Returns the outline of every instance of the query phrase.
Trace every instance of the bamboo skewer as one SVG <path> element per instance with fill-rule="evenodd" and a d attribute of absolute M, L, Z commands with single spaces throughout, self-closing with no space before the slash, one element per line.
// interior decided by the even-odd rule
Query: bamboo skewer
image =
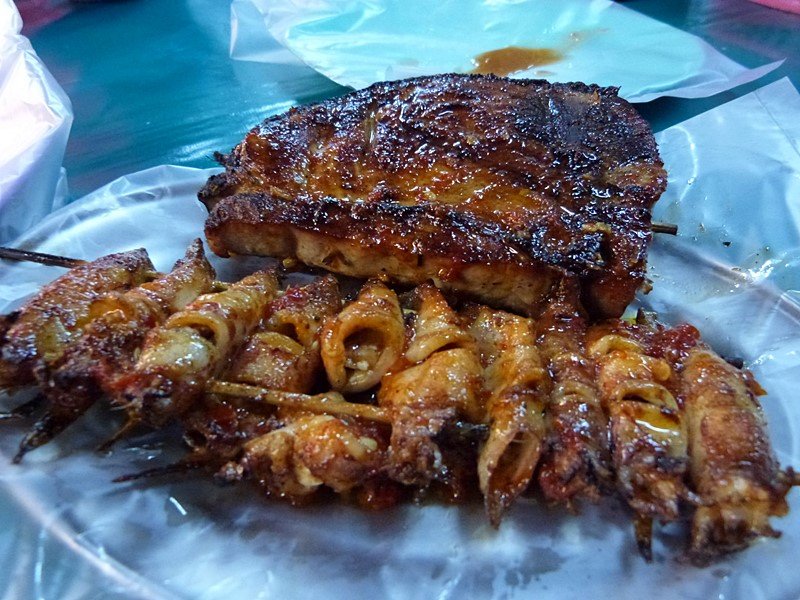
<path fill-rule="evenodd" d="M 0 421 L 11 420 L 21 420 L 29 417 L 44 403 L 45 399 L 43 394 L 37 394 L 34 398 L 18 406 L 7 412 L 0 412 Z"/>
<path fill-rule="evenodd" d="M 358 417 L 389 424 L 391 419 L 386 410 L 376 406 L 365 404 L 359 404 L 346 401 L 340 394 L 333 392 L 313 396 L 302 394 L 271 390 L 249 385 L 213 380 L 208 384 L 207 391 L 214 394 L 247 398 L 255 401 L 273 405 L 306 410 L 311 412 Z"/>
<path fill-rule="evenodd" d="M 276 406 L 282 406 L 317 413 L 356 417 L 391 425 L 393 420 L 386 409 L 373 405 L 350 402 L 346 400 L 338 392 L 330 392 L 313 396 L 276 390 L 271 390 L 250 385 L 214 380 L 207 385 L 206 392 L 247 399 Z M 488 425 L 481 423 L 472 423 L 458 421 L 446 423 L 442 433 L 452 433 L 480 438 L 484 438 L 488 433 Z"/>
<path fill-rule="evenodd" d="M 86 264 L 90 261 L 85 260 L 39 252 L 5 247 L 0 247 L 0 259 L 34 262 L 45 265 L 72 268 Z M 652 222 L 650 227 L 652 232 L 673 235 L 678 234 L 678 227 L 676 224 L 659 222 Z M 297 265 L 294 259 L 285 259 L 283 266 L 286 269 L 291 270 Z M 153 273 L 154 278 L 160 273 Z"/>
<path fill-rule="evenodd" d="M 21 262 L 32 262 L 43 265 L 61 267 L 70 269 L 88 264 L 90 261 L 68 257 L 38 252 L 5 247 L 0 247 L 0 259 L 4 259 Z M 213 281 L 213 292 L 223 291 L 229 287 L 227 283 L 220 281 Z M 148 279 L 157 279 L 165 274 L 157 271 L 148 271 L 144 273 Z"/>
<path fill-rule="evenodd" d="M 136 473 L 123 475 L 113 479 L 111 483 L 125 483 L 147 478 L 150 478 L 173 474 L 180 474 L 205 467 L 204 462 L 186 461 L 180 461 L 175 463 L 161 467 L 157 467 Z"/>
<path fill-rule="evenodd" d="M 672 235 L 677 235 L 678 231 L 678 227 L 676 224 L 657 222 L 651 222 L 651 231 L 654 233 L 660 233 Z"/>
<path fill-rule="evenodd" d="M 89 261 L 67 257 L 6 247 L 0 247 L 0 258 L 8 260 L 33 262 L 49 266 L 55 266 L 67 268 L 72 268 L 87 264 Z"/>

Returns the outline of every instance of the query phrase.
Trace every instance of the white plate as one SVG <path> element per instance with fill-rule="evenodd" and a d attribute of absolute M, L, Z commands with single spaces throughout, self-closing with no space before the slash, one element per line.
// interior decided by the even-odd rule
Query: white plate
<path fill-rule="evenodd" d="M 218 488 L 206 479 L 144 485 L 114 485 L 111 478 L 167 462 L 175 452 L 151 436 L 123 443 L 107 458 L 92 453 L 91 447 L 109 431 L 103 411 L 94 411 L 55 442 L 28 455 L 21 467 L 0 460 L 0 483 L 42 534 L 38 541 L 5 539 L 13 569 L 30 570 L 67 590 L 78 573 L 97 568 L 114 594 L 136 597 L 249 598 L 459 598 L 463 597 L 526 598 L 791 598 L 800 596 L 800 573 L 793 558 L 800 542 L 800 509 L 796 490 L 790 497 L 793 513 L 774 524 L 785 532 L 780 540 L 767 540 L 708 569 L 695 569 L 676 560 L 685 542 L 685 527 L 677 524 L 658 530 L 654 564 L 645 564 L 636 554 L 629 515 L 613 501 L 585 509 L 579 517 L 521 500 L 496 532 L 489 526 L 480 506 L 404 506 L 375 514 L 337 503 L 301 509 L 262 499 L 252 487 Z M 723 353 L 745 357 L 771 394 L 764 402 L 778 456 L 784 464 L 800 465 L 800 404 L 794 401 L 800 375 L 798 287 L 798 197 L 800 158 L 792 145 L 798 129 L 784 117 L 798 114 L 800 100 L 789 84 L 780 82 L 660 134 L 659 139 L 672 181 L 656 215 L 679 223 L 683 233 L 677 238 L 659 238 L 651 249 L 654 292 L 644 300 L 671 323 L 688 316 Z M 157 267 L 166 270 L 193 238 L 201 235 L 205 211 L 193 196 L 211 172 L 162 166 L 121 179 L 51 216 L 16 243 L 23 247 L 84 258 L 141 246 L 150 249 Z M 5 312 L 57 273 L 55 269 L 20 263 L 0 271 L 0 311 Z M 0 453 L 12 456 L 23 429 L 13 426 L 0 437 Z M 59 551 L 46 551 L 54 537 L 62 544 Z"/>

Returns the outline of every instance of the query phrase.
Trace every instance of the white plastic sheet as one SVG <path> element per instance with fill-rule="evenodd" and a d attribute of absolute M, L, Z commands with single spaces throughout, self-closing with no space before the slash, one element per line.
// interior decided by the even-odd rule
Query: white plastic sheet
<path fill-rule="evenodd" d="M 471 71 L 473 58 L 482 53 L 511 46 L 552 49 L 564 54 L 561 60 L 512 75 L 516 77 L 541 78 L 559 82 L 578 81 L 620 87 L 620 94 L 630 101 L 643 102 L 663 96 L 690 98 L 706 97 L 756 79 L 780 65 L 780 61 L 749 70 L 724 56 L 702 40 L 608 0 L 483 0 L 478 2 L 407 0 L 233 0 L 232 57 L 259 61 L 258 44 L 269 47 L 271 34 L 311 67 L 338 83 L 359 89 L 378 81 L 421 75 Z"/>
<path fill-rule="evenodd" d="M 0 128 L 3 132 L 0 136 L 0 244 L 16 237 L 59 205 L 66 195 L 65 180 L 61 165 L 73 115 L 69 99 L 38 58 L 27 39 L 20 35 L 22 24 L 19 14 L 11 0 L 0 0 Z"/>
<path fill-rule="evenodd" d="M 636 553 L 629 515 L 610 501 L 576 516 L 521 501 L 496 532 L 489 526 L 480 506 L 406 506 L 374 514 L 336 503 L 299 509 L 264 500 L 253 487 L 217 488 L 205 479 L 145 485 L 113 485 L 112 477 L 169 462 L 175 451 L 152 435 L 124 442 L 107 458 L 90 451 L 110 430 L 107 414 L 96 410 L 51 444 L 29 454 L 22 466 L 13 466 L 0 456 L 0 487 L 27 515 L 22 521 L 40 529 L 40 537 L 8 538 L 15 533 L 0 532 L 0 541 L 16 583 L 5 582 L 9 599 L 21 590 L 66 590 L 84 598 L 102 582 L 109 595 L 150 598 L 463 598 L 673 598 L 742 600 L 800 597 L 800 572 L 795 565 L 796 548 L 800 547 L 800 493 L 790 493 L 791 515 L 773 523 L 785 533 L 703 570 L 676 561 L 685 540 L 684 526 L 657 528 L 654 564 L 645 564 Z M 800 212 L 797 202 L 800 179 L 800 96 L 785 79 L 661 133 L 658 137 L 671 178 L 655 217 L 679 223 L 679 237 L 659 236 L 649 258 L 655 289 L 641 301 L 657 309 L 668 323 L 690 318 L 722 353 L 743 356 L 771 394 L 763 401 L 775 447 L 782 464 L 800 466 L 800 404 L 796 402 L 800 343 Z M 151 249 L 157 268 L 166 269 L 193 237 L 201 234 L 205 211 L 193 196 L 211 172 L 163 166 L 123 178 L 54 214 L 14 243 L 18 246 L 85 258 L 142 245 Z M 9 309 L 57 273 L 39 265 L 21 264 L 0 273 L 0 313 Z M 0 455 L 10 457 L 23 430 L 20 426 L 0 434 Z M 247 266 L 217 259 L 225 277 Z"/>
<path fill-rule="evenodd" d="M 261 62 L 272 64 L 303 64 L 301 60 L 286 48 L 265 37 L 263 27 L 253 26 L 259 23 L 264 23 L 257 7 L 248 0 L 231 0 L 231 39 L 229 52 L 231 57 L 238 60 Z"/>

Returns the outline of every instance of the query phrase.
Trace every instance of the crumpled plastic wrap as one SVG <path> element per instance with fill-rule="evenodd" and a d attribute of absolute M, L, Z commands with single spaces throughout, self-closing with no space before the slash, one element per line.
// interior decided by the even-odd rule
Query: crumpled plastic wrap
<path fill-rule="evenodd" d="M 0 244 L 17 236 L 61 204 L 66 196 L 65 178 L 61 165 L 73 117 L 71 105 L 66 95 L 38 58 L 27 39 L 20 34 L 22 22 L 18 12 L 11 0 L 0 0 L 0 127 L 2 131 L 0 138 Z"/>
<path fill-rule="evenodd" d="M 239 60 L 261 62 L 272 64 L 305 64 L 284 46 L 276 44 L 274 40 L 265 37 L 263 27 L 258 27 L 257 23 L 263 23 L 261 12 L 250 0 L 231 0 L 231 33 L 229 54 L 233 58 Z"/>
<path fill-rule="evenodd" d="M 265 499 L 252 487 L 216 488 L 208 479 L 174 478 L 133 485 L 109 483 L 116 476 L 168 463 L 181 450 L 156 433 L 120 442 L 110 456 L 96 456 L 91 448 L 113 430 L 104 411 L 95 409 L 56 441 L 27 455 L 21 467 L 8 464 L 24 427 L 11 426 L 0 435 L 0 492 L 8 496 L 19 513 L 12 531 L 0 531 L 0 548 L 5 549 L 5 598 L 30 590 L 46 598 L 48 590 L 64 590 L 84 598 L 97 588 L 114 597 L 273 598 L 379 597 L 384 598 L 716 598 L 749 600 L 800 597 L 800 572 L 795 565 L 796 548 L 800 547 L 800 493 L 790 493 L 791 515 L 773 523 L 785 533 L 781 539 L 764 541 L 709 568 L 698 569 L 677 561 L 687 533 L 682 526 L 657 527 L 654 562 L 646 565 L 636 553 L 629 514 L 612 500 L 574 515 L 522 500 L 497 530 L 490 528 L 481 506 L 408 505 L 382 512 L 366 512 L 338 503 L 297 509 Z M 658 134 L 671 182 L 656 211 L 656 218 L 679 224 L 679 236 L 658 235 L 649 258 L 654 290 L 640 300 L 671 324 L 689 318 L 722 353 L 744 357 L 770 394 L 763 401 L 777 455 L 784 465 L 800 466 L 800 406 L 795 397 L 800 374 L 800 208 L 796 205 L 800 186 L 800 96 L 785 79 Z M 205 211 L 193 195 L 212 172 L 165 166 L 130 175 L 57 212 L 15 242 L 16 246 L 85 258 L 139 246 L 150 248 L 157 268 L 167 269 L 193 237 L 201 235 Z M 0 313 L 9 310 L 60 270 L 21 263 L 0 273 Z M 225 278 L 247 266 L 232 260 L 215 259 Z M 28 535 L 12 537 L 24 526 Z"/>
<path fill-rule="evenodd" d="M 258 50 L 259 41 L 267 49 L 271 34 L 311 67 L 338 83 L 359 89 L 378 81 L 449 72 L 467 72 L 474 68 L 473 58 L 482 53 L 512 46 L 555 50 L 563 56 L 560 60 L 511 75 L 515 77 L 540 78 L 561 82 L 578 81 L 620 87 L 620 94 L 630 101 L 645 102 L 665 95 L 686 98 L 706 97 L 754 80 L 780 66 L 779 61 L 750 70 L 729 59 L 702 40 L 608 0 L 483 0 L 479 2 L 404 0 L 317 0 L 310 2 L 295 0 L 233 0 L 231 57 L 261 61 Z"/>

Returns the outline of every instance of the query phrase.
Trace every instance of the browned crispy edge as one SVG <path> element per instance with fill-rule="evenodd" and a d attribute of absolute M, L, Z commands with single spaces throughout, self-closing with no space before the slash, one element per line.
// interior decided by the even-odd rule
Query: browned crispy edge
<path fill-rule="evenodd" d="M 211 249 L 223 257 L 232 254 L 266 254 L 279 257 L 296 257 L 305 262 L 356 277 L 368 277 L 383 269 L 401 283 L 418 284 L 432 279 L 451 289 L 464 291 L 464 282 L 471 277 L 490 277 L 497 289 L 494 295 L 490 285 L 486 297 L 501 305 L 523 312 L 535 310 L 554 284 L 564 275 L 561 268 L 530 259 L 527 253 L 520 251 L 514 238 L 501 228 L 439 205 L 404 206 L 384 203 L 352 203 L 329 199 L 317 200 L 298 198 L 290 203 L 266 194 L 243 194 L 225 198 L 217 204 L 207 220 L 205 231 Z M 312 245 L 323 254 L 310 260 L 305 245 Z M 480 274 L 473 273 L 474 267 L 483 270 Z M 509 287 L 513 289 L 511 297 L 506 297 Z"/>

